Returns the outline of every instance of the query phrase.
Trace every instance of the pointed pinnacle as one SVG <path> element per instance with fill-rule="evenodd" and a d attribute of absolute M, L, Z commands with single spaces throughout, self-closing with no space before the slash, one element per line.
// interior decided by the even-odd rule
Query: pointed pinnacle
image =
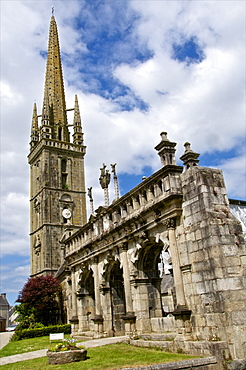
<path fill-rule="evenodd" d="M 33 110 L 32 123 L 32 131 L 34 131 L 38 130 L 38 121 L 37 110 L 37 106 L 35 102 L 34 104 Z"/>
<path fill-rule="evenodd" d="M 81 119 L 79 107 L 77 95 L 75 95 L 75 99 L 74 114 L 74 126 L 81 126 Z"/>

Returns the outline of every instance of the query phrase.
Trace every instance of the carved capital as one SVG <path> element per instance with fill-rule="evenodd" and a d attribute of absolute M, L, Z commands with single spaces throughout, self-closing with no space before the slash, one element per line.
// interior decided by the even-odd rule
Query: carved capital
<path fill-rule="evenodd" d="M 92 263 L 94 264 L 98 264 L 98 257 L 96 256 L 92 258 Z"/>
<path fill-rule="evenodd" d="M 129 243 L 125 242 L 121 244 L 121 249 L 124 251 L 128 251 L 128 244 Z"/>
<path fill-rule="evenodd" d="M 164 225 L 169 229 L 174 229 L 176 226 L 176 222 L 175 218 L 170 218 L 164 221 Z"/>

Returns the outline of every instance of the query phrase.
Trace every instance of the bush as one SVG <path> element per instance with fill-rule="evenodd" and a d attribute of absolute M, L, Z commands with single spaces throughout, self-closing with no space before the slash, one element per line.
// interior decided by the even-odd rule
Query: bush
<path fill-rule="evenodd" d="M 66 324 L 64 325 L 60 325 L 50 326 L 38 328 L 30 329 L 16 330 L 15 334 L 12 336 L 11 341 L 17 341 L 26 338 L 31 338 L 45 336 L 49 335 L 51 333 L 59 333 L 70 334 L 71 332 L 71 326 L 70 324 Z"/>
<path fill-rule="evenodd" d="M 20 292 L 16 301 L 21 304 L 16 306 L 16 310 L 19 314 L 20 320 L 20 324 L 23 320 L 23 329 L 28 328 L 32 328 L 31 324 L 36 323 L 41 323 L 46 326 L 51 325 L 55 325 L 60 322 L 59 311 L 59 297 L 61 292 L 61 288 L 60 283 L 58 279 L 51 275 L 43 276 L 30 277 Z M 31 320 L 28 323 L 28 317 Z"/>

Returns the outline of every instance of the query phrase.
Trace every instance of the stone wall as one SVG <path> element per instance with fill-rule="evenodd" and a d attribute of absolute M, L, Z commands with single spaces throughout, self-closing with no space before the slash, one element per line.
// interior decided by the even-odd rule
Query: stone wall
<path fill-rule="evenodd" d="M 246 256 L 246 251 L 240 223 L 231 213 L 224 183 L 222 172 L 216 169 L 202 168 L 197 166 L 189 169 L 181 175 L 183 199 L 183 225 L 186 242 L 179 245 L 182 263 L 190 265 L 190 272 L 184 275 L 186 300 L 192 312 L 191 321 L 195 338 L 199 340 L 226 341 L 229 345 L 233 357 L 240 358 L 246 356 L 246 293 L 245 278 L 246 266 L 245 262 Z M 187 249 L 187 253 L 181 252 Z M 186 255 L 183 259 L 181 254 Z"/>
<path fill-rule="evenodd" d="M 246 298 L 246 251 L 241 224 L 231 212 L 222 173 L 219 169 L 198 167 L 198 154 L 190 150 L 190 144 L 186 143 L 186 150 L 183 156 L 185 171 L 174 163 L 174 145 L 164 135 L 161 143 L 156 147 L 161 158 L 163 167 L 132 190 L 106 207 L 100 207 L 91 216 L 89 222 L 74 233 L 68 227 L 62 240 L 65 256 L 63 272 L 58 274 L 65 288 L 66 307 L 73 334 L 98 337 L 123 335 L 162 335 L 163 345 L 178 350 L 201 355 L 216 355 L 227 360 L 246 357 L 246 310 L 245 306 Z"/>

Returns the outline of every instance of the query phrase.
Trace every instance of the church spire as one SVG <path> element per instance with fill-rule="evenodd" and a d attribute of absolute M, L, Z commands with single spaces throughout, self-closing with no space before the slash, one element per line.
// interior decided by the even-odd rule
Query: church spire
<path fill-rule="evenodd" d="M 49 34 L 48 51 L 46 69 L 45 83 L 44 92 L 44 102 L 47 98 L 50 112 L 50 124 L 53 128 L 52 133 L 52 139 L 64 141 L 69 143 L 69 134 L 67 120 L 65 97 L 63 78 L 59 44 L 58 32 L 56 23 L 54 15 L 52 14 L 50 25 Z"/>

